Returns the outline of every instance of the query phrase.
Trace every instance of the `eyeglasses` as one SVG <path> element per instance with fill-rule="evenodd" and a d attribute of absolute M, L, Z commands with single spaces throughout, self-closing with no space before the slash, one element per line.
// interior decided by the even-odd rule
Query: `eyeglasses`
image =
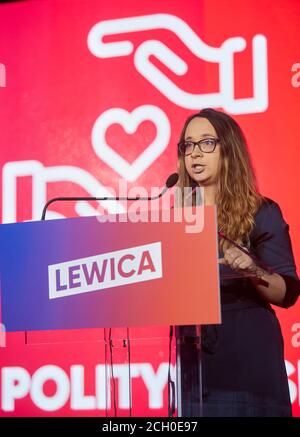
<path fill-rule="evenodd" d="M 189 141 L 183 141 L 179 143 L 178 144 L 179 150 L 182 156 L 187 156 L 191 154 L 192 154 L 197 144 L 199 148 L 202 152 L 207 153 L 211 153 L 215 151 L 216 146 L 219 142 L 219 138 L 206 138 L 197 142 Z"/>

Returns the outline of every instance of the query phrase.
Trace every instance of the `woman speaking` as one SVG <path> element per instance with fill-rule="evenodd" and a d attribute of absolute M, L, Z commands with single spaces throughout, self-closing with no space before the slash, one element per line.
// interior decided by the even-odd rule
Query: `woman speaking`
<path fill-rule="evenodd" d="M 300 282 L 297 275 L 288 228 L 277 203 L 259 193 L 244 135 L 239 126 L 232 117 L 222 112 L 211 109 L 204 109 L 186 119 L 178 145 L 179 187 L 189 187 L 196 183 L 204 189 L 204 205 L 216 204 L 218 221 L 222 325 L 205 326 L 202 332 L 202 382 L 203 416 L 291 416 L 291 405 L 284 359 L 284 346 L 279 322 L 271 305 L 287 308 L 296 302 L 300 289 Z"/>

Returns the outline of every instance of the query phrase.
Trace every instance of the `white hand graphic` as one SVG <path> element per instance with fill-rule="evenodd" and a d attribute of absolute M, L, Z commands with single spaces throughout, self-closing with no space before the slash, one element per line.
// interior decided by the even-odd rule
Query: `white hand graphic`
<path fill-rule="evenodd" d="M 90 196 L 100 197 L 111 196 L 110 191 L 105 188 L 95 177 L 85 170 L 74 166 L 60 166 L 44 167 L 40 161 L 32 160 L 26 161 L 7 162 L 3 168 L 3 212 L 2 223 L 8 223 L 15 222 L 17 218 L 17 177 L 32 176 L 32 220 L 40 220 L 42 211 L 47 199 L 46 193 L 47 183 L 65 181 L 74 183 L 80 186 L 88 192 Z M 125 209 L 119 201 L 99 201 L 100 205 L 107 209 L 108 213 L 112 214 L 117 213 L 124 213 Z M 86 202 L 81 201 L 75 203 L 75 208 L 79 216 L 88 215 L 98 215 L 98 212 Z M 50 210 L 47 214 L 47 218 L 60 218 L 65 216 Z"/>
<path fill-rule="evenodd" d="M 94 55 L 100 58 L 105 58 L 121 56 L 127 56 L 134 52 L 134 64 L 138 72 L 143 76 L 168 99 L 177 105 L 189 109 L 199 109 L 210 106 L 223 107 L 226 111 L 236 114 L 259 112 L 265 111 L 268 106 L 267 48 L 266 38 L 262 35 L 255 35 L 252 41 L 253 57 L 253 98 L 234 99 L 234 54 L 243 51 L 246 47 L 246 40 L 241 37 L 233 37 L 225 40 L 219 48 L 212 47 L 204 43 L 199 37 L 182 19 L 170 14 L 154 14 L 149 16 L 134 17 L 104 21 L 93 26 L 88 35 L 87 43 L 90 50 Z M 106 43 L 102 42 L 103 36 L 148 30 L 153 29 L 166 29 L 175 33 L 194 55 L 206 62 L 219 63 L 219 92 L 207 94 L 197 94 L 189 93 L 181 89 L 151 62 L 149 58 L 152 54 L 168 67 L 175 74 L 182 75 L 187 72 L 188 66 L 184 61 L 162 42 L 155 40 L 147 40 L 134 50 L 134 45 L 129 41 L 123 41 Z"/>

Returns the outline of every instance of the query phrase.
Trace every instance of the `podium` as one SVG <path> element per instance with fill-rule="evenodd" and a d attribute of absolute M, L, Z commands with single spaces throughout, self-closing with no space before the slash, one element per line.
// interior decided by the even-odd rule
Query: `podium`
<path fill-rule="evenodd" d="M 184 325 L 197 326 L 196 354 L 200 362 L 200 325 L 221 323 L 220 306 L 216 211 L 214 206 L 193 207 L 197 214 L 203 214 L 203 227 L 196 232 L 187 232 L 187 226 L 192 224 L 172 218 L 167 222 L 132 222 L 129 215 L 121 214 L 115 222 L 94 217 L 89 217 L 9 224 L 0 225 L 1 250 L 0 255 L 2 321 L 7 332 L 119 327 L 158 326 L 169 325 L 178 327 Z M 187 363 L 183 360 L 184 342 L 177 334 L 177 396 L 178 414 L 182 415 L 182 379 Z"/>

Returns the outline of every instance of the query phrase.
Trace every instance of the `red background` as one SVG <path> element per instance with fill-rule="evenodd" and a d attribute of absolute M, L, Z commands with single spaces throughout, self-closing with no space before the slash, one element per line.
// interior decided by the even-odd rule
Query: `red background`
<path fill-rule="evenodd" d="M 66 165 L 82 168 L 105 186 L 117 187 L 120 176 L 111 165 L 105 164 L 96 154 L 91 143 L 91 130 L 96 119 L 106 110 L 117 107 L 131 111 L 140 106 L 148 104 L 160 108 L 167 115 L 171 128 L 171 135 L 167 148 L 130 186 L 162 186 L 167 176 L 176 170 L 176 143 L 184 120 L 193 110 L 181 107 L 171 101 L 139 74 L 134 65 L 133 55 L 103 59 L 95 57 L 88 49 L 87 36 L 92 26 L 100 21 L 162 13 L 174 15 L 183 19 L 206 44 L 217 48 L 228 38 L 239 36 L 247 40 L 246 50 L 234 55 L 235 98 L 251 97 L 253 90 L 251 40 L 257 33 L 267 37 L 268 87 L 269 104 L 265 112 L 233 115 L 246 133 L 262 193 L 278 202 L 289 225 L 296 262 L 300 262 L 300 242 L 298 236 L 300 213 L 298 202 L 300 191 L 298 180 L 300 131 L 298 126 L 300 94 L 300 81 L 293 79 L 292 66 L 299 62 L 299 39 L 300 5 L 297 0 L 224 1 L 168 0 L 148 2 L 118 0 L 113 2 L 54 0 L 34 0 L 0 5 L 0 61 L 6 68 L 6 87 L 0 87 L 0 164 L 3 172 L 4 165 L 10 162 L 37 160 L 46 167 Z M 6 335 L 7 348 L 0 348 L 1 367 L 22 366 L 32 373 L 41 366 L 54 363 L 69 372 L 70 364 L 83 364 L 87 374 L 87 391 L 94 389 L 90 369 L 103 360 L 102 349 L 93 339 L 103 339 L 103 332 L 89 331 L 84 333 L 60 333 L 59 340 L 68 340 L 70 334 L 76 342 L 54 343 L 57 334 L 31 334 L 31 341 L 35 335 L 52 342 L 51 346 L 24 344 L 24 333 Z M 152 56 L 151 61 L 180 88 L 191 93 L 209 93 L 218 91 L 219 84 L 218 65 L 197 59 L 175 33 L 161 29 L 158 21 L 156 29 L 132 32 L 121 36 L 109 36 L 106 41 L 131 40 L 136 48 L 145 41 L 153 39 L 163 42 L 188 64 L 189 70 L 182 76 L 177 76 Z M 283 329 L 294 415 L 300 416 L 299 396 L 300 384 L 300 325 L 298 304 L 288 310 L 276 309 Z M 155 126 L 149 121 L 143 121 L 133 135 L 128 135 L 120 125 L 114 124 L 107 129 L 106 138 L 111 147 L 131 163 L 156 136 Z M 133 342 L 133 361 L 138 362 L 150 362 L 155 370 L 161 362 L 167 362 L 167 327 L 160 330 L 137 330 L 131 333 L 133 338 L 144 338 L 144 348 Z M 16 221 L 38 219 L 32 212 L 32 177 L 26 176 L 17 179 Z M 140 398 L 134 414 L 147 415 L 166 414 L 166 401 L 163 408 L 151 409 L 148 404 L 147 391 L 140 378 L 135 379 L 132 399 Z M 87 191 L 78 183 L 68 181 L 63 179 L 47 184 L 47 198 L 59 195 L 96 195 Z M 16 401 L 15 412 L 7 413 L 0 409 L 0 415 L 42 415 L 53 414 L 36 407 L 28 396 Z M 75 206 L 60 204 L 50 209 L 66 216 L 76 216 Z M 56 411 L 55 415 L 75 415 L 68 404 Z M 122 349 L 115 348 L 115 360 L 124 360 Z M 104 411 L 88 410 L 79 413 L 89 415 L 105 414 Z M 114 337 L 123 339 L 124 331 L 114 331 Z M 0 190 L 3 199 L 5 187 L 2 178 Z M 48 393 L 55 393 L 55 387 L 50 388 Z M 117 414 L 126 414 L 123 409 Z"/>

